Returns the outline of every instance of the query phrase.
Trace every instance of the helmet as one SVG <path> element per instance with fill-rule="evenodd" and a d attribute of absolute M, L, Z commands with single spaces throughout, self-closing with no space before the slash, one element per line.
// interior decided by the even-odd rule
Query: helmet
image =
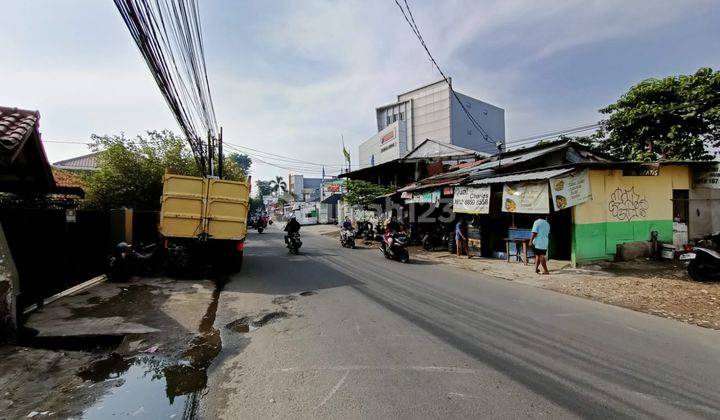
<path fill-rule="evenodd" d="M 121 252 L 119 253 L 129 252 L 130 248 L 130 245 L 125 242 L 120 242 L 115 246 L 116 251 Z"/>

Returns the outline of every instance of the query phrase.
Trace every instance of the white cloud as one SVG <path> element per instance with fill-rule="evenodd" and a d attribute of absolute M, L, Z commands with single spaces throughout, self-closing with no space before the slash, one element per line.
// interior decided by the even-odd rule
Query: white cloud
<path fill-rule="evenodd" d="M 207 57 L 216 110 L 228 141 L 308 161 L 338 163 L 342 160 L 340 142 L 341 133 L 355 158 L 356 146 L 375 132 L 374 107 L 392 101 L 397 94 L 439 78 L 393 1 L 288 1 L 268 3 L 205 2 L 203 17 L 221 16 L 228 20 L 217 33 L 209 22 L 204 22 L 206 42 L 223 43 L 225 50 L 215 49 Z M 460 91 L 506 107 L 508 136 L 517 137 L 585 122 L 595 114 L 596 107 L 556 112 L 564 107 L 557 98 L 530 98 L 520 87 L 533 78 L 538 64 L 595 44 L 642 35 L 713 6 L 711 1 L 680 2 L 669 0 L 627 2 L 618 0 L 591 1 L 561 0 L 546 2 L 526 0 L 452 0 L 439 2 L 409 2 L 429 47 Z M 79 52 L 83 45 L 47 43 L 55 48 L 68 48 L 68 56 L 82 58 L 62 61 L 56 52 L 52 68 L 43 65 L 42 57 L 23 55 L 44 39 L 35 36 L 29 45 L 0 46 L 0 56 L 15 58 L 13 65 L 0 69 L 0 103 L 41 109 L 45 139 L 87 139 L 92 132 L 110 133 L 122 130 L 131 135 L 150 128 L 177 128 L 146 68 L 110 7 L 92 18 L 111 22 L 103 39 L 126 39 L 121 48 L 109 48 L 98 58 L 96 47 L 88 57 Z M 58 9 L 56 22 L 46 16 L 47 37 L 63 26 L 62 5 L 44 4 Z M 283 171 L 258 164 L 254 176 L 264 178 Z M 63 158 L 74 149 L 48 150 L 52 160 Z M 233 33 L 234 28 L 252 28 L 251 32 Z M 553 103 L 546 109 L 538 109 L 537 102 Z M 0 40 L 8 37 L 0 27 Z M 116 67 L 126 61 L 127 67 Z"/>

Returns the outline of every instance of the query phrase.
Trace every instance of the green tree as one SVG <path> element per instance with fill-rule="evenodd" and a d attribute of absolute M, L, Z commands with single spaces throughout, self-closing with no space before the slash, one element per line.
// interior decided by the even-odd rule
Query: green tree
<path fill-rule="evenodd" d="M 194 159 L 184 139 L 167 130 L 162 131 L 150 131 L 131 140 L 123 135 L 104 136 L 92 135 L 92 150 L 101 152 L 98 157 L 98 170 L 90 176 L 87 184 L 85 206 L 93 208 L 107 209 L 123 207 L 131 207 L 137 209 L 159 209 L 162 190 L 162 177 L 166 171 L 182 175 L 201 176 Z M 239 166 L 230 160 L 225 169 L 225 179 L 242 180 L 245 176 Z"/>
<path fill-rule="evenodd" d="M 649 160 L 703 160 L 711 157 L 708 151 L 708 146 L 720 146 L 720 73 L 709 68 L 701 68 L 695 74 L 668 77 L 661 79 L 647 79 L 634 86 L 615 103 L 600 110 L 601 113 L 610 115 L 602 123 L 599 131 L 583 141 L 592 143 L 599 150 L 621 159 L 648 161 Z"/>
<path fill-rule="evenodd" d="M 287 185 L 282 176 L 276 176 L 275 180 L 271 180 L 270 183 L 271 188 L 274 195 L 278 195 L 282 192 L 284 194 L 287 190 Z"/>
<path fill-rule="evenodd" d="M 370 206 L 377 197 L 393 192 L 395 188 L 378 185 L 370 182 L 359 180 L 348 180 L 346 183 L 347 192 L 343 198 L 344 201 L 350 205 L 357 205 L 365 207 Z"/>
<path fill-rule="evenodd" d="M 256 181 L 257 193 L 257 197 L 260 198 L 269 195 L 273 193 L 273 188 L 270 184 L 271 181 L 258 180 Z"/>
<path fill-rule="evenodd" d="M 249 174 L 250 168 L 252 164 L 252 159 L 248 155 L 239 153 L 230 153 L 225 159 L 226 162 L 231 161 L 241 169 L 245 175 Z"/>

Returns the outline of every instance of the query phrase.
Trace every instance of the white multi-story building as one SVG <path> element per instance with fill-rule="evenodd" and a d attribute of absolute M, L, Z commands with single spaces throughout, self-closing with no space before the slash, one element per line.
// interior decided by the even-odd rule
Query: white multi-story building
<path fill-rule="evenodd" d="M 505 149 L 505 126 L 503 109 L 452 90 L 446 81 L 442 80 L 397 96 L 397 102 L 376 108 L 378 133 L 361 144 L 358 152 L 360 168 L 375 165 L 403 157 L 408 152 L 427 139 L 490 154 L 497 153 L 498 148 Z M 482 130 L 477 129 L 464 112 L 458 98 L 480 126 Z"/>

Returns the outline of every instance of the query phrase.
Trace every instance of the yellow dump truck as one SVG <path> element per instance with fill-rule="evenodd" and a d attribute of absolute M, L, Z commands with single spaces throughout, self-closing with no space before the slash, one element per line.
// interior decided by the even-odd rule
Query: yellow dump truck
<path fill-rule="evenodd" d="M 204 267 L 237 269 L 241 266 L 245 240 L 247 233 L 247 222 L 250 188 L 250 179 L 243 182 L 168 174 L 164 174 L 159 230 L 162 237 L 166 264 L 169 269 L 182 272 L 192 271 Z"/>

